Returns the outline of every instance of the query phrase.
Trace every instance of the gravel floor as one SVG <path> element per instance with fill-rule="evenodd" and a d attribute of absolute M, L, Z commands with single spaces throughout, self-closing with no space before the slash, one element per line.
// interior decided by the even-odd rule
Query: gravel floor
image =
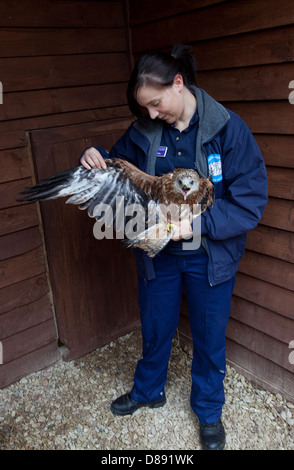
<path fill-rule="evenodd" d="M 152 410 L 144 408 L 136 411 L 132 416 L 114 417 L 110 411 L 110 402 L 131 389 L 134 370 L 141 351 L 141 340 L 140 329 L 135 331 L 75 361 L 69 362 L 60 361 L 47 369 L 34 373 L 14 384 L 0 391 L 1 398 L 0 409 L 0 450 L 49 449 L 136 450 L 196 450 L 201 448 L 198 435 L 198 422 L 189 405 L 190 385 L 191 347 L 174 341 L 166 388 L 167 403 L 164 407 Z M 272 394 L 252 384 L 229 366 L 225 380 L 226 402 L 223 413 L 223 421 L 227 434 L 226 450 L 294 450 L 294 405 L 288 402 L 279 395 Z"/>

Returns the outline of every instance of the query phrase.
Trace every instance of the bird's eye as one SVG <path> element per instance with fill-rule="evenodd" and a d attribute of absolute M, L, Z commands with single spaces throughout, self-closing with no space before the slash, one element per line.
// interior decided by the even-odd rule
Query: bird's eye
<path fill-rule="evenodd" d="M 189 183 L 191 187 L 194 183 L 193 179 L 192 181 L 191 179 Z"/>
<path fill-rule="evenodd" d="M 178 182 L 181 187 L 182 185 L 182 180 L 179 179 Z"/>

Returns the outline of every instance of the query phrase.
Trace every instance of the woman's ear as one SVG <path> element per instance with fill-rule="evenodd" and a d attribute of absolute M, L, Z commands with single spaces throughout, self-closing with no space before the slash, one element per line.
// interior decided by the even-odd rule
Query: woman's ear
<path fill-rule="evenodd" d="M 184 85 L 183 81 L 183 77 L 179 74 L 177 74 L 174 79 L 174 81 L 173 83 L 177 90 L 178 91 L 181 93 L 183 89 Z"/>

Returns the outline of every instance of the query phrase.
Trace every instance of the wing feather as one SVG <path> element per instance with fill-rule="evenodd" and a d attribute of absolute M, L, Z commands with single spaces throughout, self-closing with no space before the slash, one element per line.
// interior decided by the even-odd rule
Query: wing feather
<path fill-rule="evenodd" d="M 122 170 L 131 182 L 132 181 L 135 186 L 146 194 L 153 198 L 154 187 L 156 183 L 160 182 L 161 178 L 156 176 L 150 175 L 142 171 L 128 161 L 124 160 L 117 159 Z"/>
<path fill-rule="evenodd" d="M 81 166 L 68 170 L 46 179 L 35 185 L 29 187 L 20 194 L 24 196 L 17 201 L 40 201 L 70 196 L 66 203 L 78 205 L 81 210 L 87 209 L 90 216 L 93 216 L 93 212 L 96 205 L 100 203 L 109 204 L 114 209 L 114 205 L 117 196 L 124 196 L 126 204 L 139 203 L 145 207 L 151 198 L 141 189 L 144 185 L 144 173 L 137 169 L 135 166 L 120 159 L 106 159 L 107 169 L 96 169 L 88 170 Z"/>

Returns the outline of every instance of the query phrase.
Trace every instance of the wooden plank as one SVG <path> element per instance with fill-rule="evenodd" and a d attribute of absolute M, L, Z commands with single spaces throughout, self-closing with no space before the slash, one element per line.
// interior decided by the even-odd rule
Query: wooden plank
<path fill-rule="evenodd" d="M 231 318 L 238 321 L 240 324 L 244 324 L 277 340 L 288 345 L 293 338 L 293 320 L 275 313 L 270 310 L 233 295 L 231 307 Z"/>
<path fill-rule="evenodd" d="M 259 0 L 258 3 L 252 0 L 240 0 L 237 2 L 229 2 L 224 5 L 222 3 L 209 8 L 209 12 L 205 9 L 190 11 L 180 15 L 137 26 L 132 26 L 133 52 L 135 53 L 143 51 L 168 47 L 177 42 L 188 43 L 256 31 L 293 24 L 294 6 L 291 0 L 283 0 L 283 7 L 277 8 L 276 0 Z M 195 25 L 205 25 L 205 27 L 195 27 Z M 165 16 L 167 17 L 168 11 Z"/>
<path fill-rule="evenodd" d="M 273 228 L 262 226 L 260 225 L 253 230 L 248 232 L 247 239 L 246 247 L 252 251 L 262 253 L 266 255 L 272 256 L 274 258 L 287 261 L 294 264 L 293 233 Z"/>
<path fill-rule="evenodd" d="M 233 40 L 230 36 L 218 39 L 210 39 L 203 41 L 197 41 L 192 45 L 197 63 L 197 70 L 200 78 L 203 71 L 217 70 L 218 75 L 222 69 L 230 69 L 266 65 L 270 64 L 287 63 L 294 61 L 294 27 L 291 25 L 286 27 L 243 34 L 235 36 Z M 142 53 L 135 53 L 135 63 L 141 58 Z M 162 49 L 170 53 L 171 47 Z M 205 85 L 205 74 L 201 80 Z M 208 80 L 212 82 L 212 78 L 208 75 Z M 236 72 L 232 71 L 232 75 Z"/>
<path fill-rule="evenodd" d="M 84 139 L 82 143 L 83 145 L 85 140 L 92 137 L 96 138 L 102 136 L 113 135 L 112 142 L 116 142 L 116 135 L 121 134 L 127 129 L 133 120 L 129 118 L 124 119 L 113 119 L 108 121 L 104 121 L 80 124 L 71 126 L 62 127 L 58 127 L 54 129 L 42 130 L 33 132 L 30 136 L 32 145 L 36 148 L 41 146 L 66 142 L 73 140 Z"/>
<path fill-rule="evenodd" d="M 269 198 L 268 203 L 265 209 L 263 216 L 261 220 L 261 224 L 264 225 L 282 230 L 294 232 L 294 219 L 293 202 L 289 200 L 284 200 L 272 198 Z"/>
<path fill-rule="evenodd" d="M 5 44 L 5 47 L 0 48 L 0 57 L 22 57 L 37 56 L 98 53 L 126 51 L 126 41 L 124 28 L 87 28 L 85 29 L 79 28 L 35 28 L 10 28 L 0 29 L 0 44 Z"/>
<path fill-rule="evenodd" d="M 48 286 L 46 276 L 46 274 L 41 274 L 21 281 L 17 283 L 13 284 L 9 284 L 5 287 L 1 289 L 0 304 L 0 314 L 16 309 L 34 302 L 38 300 L 42 297 L 48 294 Z"/>
<path fill-rule="evenodd" d="M 20 132 L 28 130 L 30 131 L 46 129 L 85 123 L 115 119 L 131 117 L 130 111 L 127 105 L 120 105 L 114 106 L 99 108 L 88 109 L 42 116 L 29 117 L 25 117 L 20 120 L 0 121 L 0 132 L 3 133 L 9 129 Z"/>
<path fill-rule="evenodd" d="M 271 167 L 267 167 L 268 185 L 268 192 L 270 196 L 283 199 L 294 200 L 294 188 L 293 184 L 294 178 L 294 169 L 290 169 Z"/>
<path fill-rule="evenodd" d="M 0 260 L 2 260 L 14 257 L 32 250 L 42 245 L 42 239 L 38 227 L 33 227 L 28 229 L 5 235 L 0 238 Z"/>
<path fill-rule="evenodd" d="M 267 359 L 276 364 L 282 367 L 286 370 L 293 371 L 293 368 L 288 359 L 289 353 L 289 343 L 283 343 L 263 333 L 237 321 L 233 318 L 231 318 L 226 331 L 226 337 L 233 341 L 234 341 L 247 349 L 254 352 L 260 356 Z"/>
<path fill-rule="evenodd" d="M 35 301 L 25 305 L 17 308 L 4 314 L 0 315 L 0 322 L 1 326 L 0 335 L 0 340 L 5 338 L 19 333 L 24 330 L 28 329 L 52 318 L 53 316 L 50 301 L 48 295 L 45 295 Z"/>
<path fill-rule="evenodd" d="M 26 205 L 20 205 L 12 208 L 4 209 L 0 210 L 0 236 L 8 234 L 31 227 L 38 225 L 39 221 L 37 212 L 36 205 L 32 204 L 28 204 Z"/>
<path fill-rule="evenodd" d="M 195 56 L 197 60 L 197 67 L 199 71 L 216 69 L 218 70 L 222 69 L 279 63 L 294 61 L 294 27 L 291 25 L 286 27 L 261 31 L 234 36 L 233 40 L 229 37 L 199 42 L 194 45 Z"/>
<path fill-rule="evenodd" d="M 227 0 L 197 0 L 194 4 L 189 0 L 183 0 L 180 2 L 177 0 L 141 0 L 139 3 L 138 0 L 130 0 L 130 20 L 131 26 L 140 24 L 159 19 L 165 18 L 168 16 L 174 16 L 192 10 L 196 10 L 226 1 Z"/>
<path fill-rule="evenodd" d="M 240 371 L 242 375 L 249 378 L 250 380 L 268 390 L 271 390 L 275 393 L 279 393 L 291 401 L 294 401 L 293 372 L 288 371 L 276 364 L 266 359 L 228 339 L 227 342 L 227 353 L 228 363 L 232 365 Z"/>
<path fill-rule="evenodd" d="M 57 2 L 54 0 L 44 0 L 41 2 L 38 0 L 26 0 L 26 2 L 20 2 L 17 0 L 12 0 L 11 2 L 0 2 L 0 27 L 73 27 L 77 28 L 102 27 L 124 27 L 122 7 L 122 2 L 118 1 L 101 1 L 97 2 L 89 1 L 72 1 L 70 2 L 62 0 Z"/>
<path fill-rule="evenodd" d="M 294 318 L 293 306 L 294 298 L 294 292 L 286 289 L 273 285 L 242 273 L 238 273 L 237 276 L 234 294 L 235 295 L 279 314 L 287 317 L 293 320 Z"/>
<path fill-rule="evenodd" d="M 25 131 L 20 129 L 18 130 L 14 130 L 12 131 L 6 130 L 2 133 L 1 131 L 0 136 L 0 148 L 2 149 L 6 149 L 18 147 L 24 147 L 27 145 Z M 1 111 L 1 106 L 0 109 Z"/>
<path fill-rule="evenodd" d="M 255 137 L 259 147 L 263 155 L 265 162 L 267 166 L 274 166 L 281 167 L 294 168 L 294 160 L 292 156 L 293 150 L 293 136 L 282 135 L 258 134 Z"/>
<path fill-rule="evenodd" d="M 205 89 L 208 93 L 213 95 L 217 101 L 235 101 L 274 100 L 288 100 L 290 91 L 289 84 L 293 78 L 294 74 L 294 63 L 285 63 L 287 64 L 268 65 L 249 67 L 245 67 L 237 69 L 217 70 L 217 79 L 216 81 L 215 71 L 199 72 L 197 79 L 198 86 Z"/>
<path fill-rule="evenodd" d="M 57 334 L 53 317 L 45 321 L 11 336 L 7 337 L 2 340 L 3 350 L 3 362 L 6 363 L 23 356 L 44 346 L 51 343 L 55 340 L 57 340 Z"/>
<path fill-rule="evenodd" d="M 10 259 L 6 260 L 0 262 L 0 288 L 8 286 L 19 282 L 30 277 L 33 277 L 45 272 L 44 255 L 43 251 L 43 247 L 41 246 L 29 252 L 15 257 Z"/>
<path fill-rule="evenodd" d="M 32 130 L 36 130 L 53 127 L 72 125 L 76 124 L 121 118 L 130 117 L 130 111 L 128 106 L 114 106 L 92 109 L 54 114 L 41 116 L 29 117 L 24 117 L 20 120 L 0 121 L 0 148 L 10 148 L 26 146 L 27 145 L 25 133 L 27 129 Z M 7 129 L 15 129 L 15 130 L 7 132 Z"/>
<path fill-rule="evenodd" d="M 3 388 L 11 384 L 32 373 L 47 367 L 55 363 L 60 359 L 60 355 L 57 346 L 56 341 L 52 342 L 26 355 L 9 362 L 1 365 L 0 388 Z"/>
<path fill-rule="evenodd" d="M 252 131 L 252 133 L 294 135 L 294 105 L 291 106 L 288 101 L 284 100 L 285 101 L 271 101 L 249 102 L 222 102 L 225 106 L 235 112 L 244 119 Z"/>
<path fill-rule="evenodd" d="M 16 206 L 22 204 L 16 201 L 19 197 L 19 192 L 23 191 L 24 188 L 32 184 L 31 178 L 25 178 L 25 179 L 13 181 L 5 183 L 0 184 L 0 209 Z"/>
<path fill-rule="evenodd" d="M 269 256 L 246 250 L 245 254 L 241 260 L 239 267 L 239 272 L 252 276 L 278 286 L 294 291 L 294 269 L 293 264 L 285 261 L 276 259 Z"/>
<path fill-rule="evenodd" d="M 28 153 L 26 148 L 19 148 L 13 149 L 0 151 L 0 161 L 5 162 L 5 171 L 0 173 L 0 183 L 14 180 L 26 178 L 31 176 L 31 170 L 28 157 Z"/>
<path fill-rule="evenodd" d="M 35 116 L 44 116 L 88 109 L 110 107 L 114 106 L 125 105 L 127 101 L 126 96 L 126 83 L 86 86 L 67 88 L 30 91 L 26 91 L 15 93 L 4 94 L 4 100 L 3 104 L 0 108 L 0 121 L 11 119 L 18 119 L 27 118 Z M 0 148 L 7 148 L 7 143 L 6 146 Z"/>
<path fill-rule="evenodd" d="M 286 317 L 279 316 L 270 310 L 259 306 L 233 295 L 232 299 L 231 316 L 232 321 L 237 321 L 240 325 L 244 324 L 253 329 L 266 335 L 270 338 L 274 338 L 280 342 L 288 345 L 291 340 L 292 324 L 292 320 Z M 230 337 L 229 333 L 227 337 Z M 236 342 L 239 342 L 237 338 Z"/>
<path fill-rule="evenodd" d="M 4 93 L 53 88 L 71 87 L 85 85 L 116 83 L 128 81 L 129 77 L 128 60 L 126 53 L 110 53 L 106 54 L 90 54 L 36 57 L 0 58 L 1 77 Z M 4 94 L 3 105 L 5 106 L 7 98 Z"/>

